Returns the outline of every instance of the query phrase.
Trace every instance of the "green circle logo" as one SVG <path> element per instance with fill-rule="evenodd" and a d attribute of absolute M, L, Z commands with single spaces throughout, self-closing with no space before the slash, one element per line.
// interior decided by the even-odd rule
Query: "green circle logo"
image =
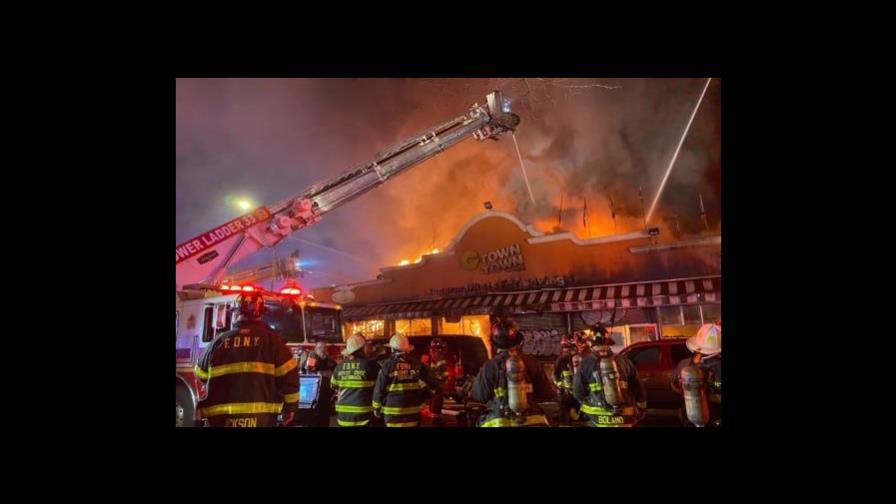
<path fill-rule="evenodd" d="M 481 260 L 478 252 L 474 251 L 468 251 L 463 253 L 460 257 L 460 262 L 462 267 L 466 270 L 471 271 L 476 269 L 479 265 Z"/>

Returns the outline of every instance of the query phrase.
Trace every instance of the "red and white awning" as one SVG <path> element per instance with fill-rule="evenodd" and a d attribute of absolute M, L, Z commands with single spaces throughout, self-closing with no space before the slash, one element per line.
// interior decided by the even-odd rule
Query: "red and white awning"
<path fill-rule="evenodd" d="M 562 312 L 598 310 L 617 307 L 628 308 L 721 302 L 721 276 L 629 284 L 623 284 L 518 292 L 498 292 L 472 296 L 346 307 L 343 311 L 343 319 L 348 320 L 421 318 L 436 315 L 486 313 L 500 306 L 511 312 L 532 309 L 549 312 Z"/>

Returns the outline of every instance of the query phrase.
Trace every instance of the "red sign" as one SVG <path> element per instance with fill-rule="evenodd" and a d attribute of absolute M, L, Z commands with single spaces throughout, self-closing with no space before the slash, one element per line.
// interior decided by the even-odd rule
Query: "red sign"
<path fill-rule="evenodd" d="M 248 228 L 260 223 L 264 222 L 269 219 L 271 215 L 266 207 L 260 207 L 252 212 L 237 218 L 212 230 L 176 246 L 176 265 L 198 254 L 205 252 L 214 247 L 219 243 L 235 235 L 241 234 Z"/>

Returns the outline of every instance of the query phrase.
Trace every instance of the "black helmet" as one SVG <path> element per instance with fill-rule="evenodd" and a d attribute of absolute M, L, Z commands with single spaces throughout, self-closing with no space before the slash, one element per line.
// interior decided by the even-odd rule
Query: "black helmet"
<path fill-rule="evenodd" d="M 444 350 L 447 346 L 445 342 L 445 341 L 440 338 L 436 337 L 431 341 L 430 346 L 429 344 L 430 349 L 435 349 Z"/>
<path fill-rule="evenodd" d="M 523 343 L 523 338 L 517 327 L 516 323 L 511 319 L 506 319 L 502 320 L 498 319 L 491 327 L 491 336 L 492 342 L 498 349 L 509 349 L 517 346 Z"/>
<path fill-rule="evenodd" d="M 256 291 L 240 293 L 237 299 L 239 306 L 239 312 L 242 317 L 249 319 L 260 319 L 265 309 L 264 299 L 260 291 Z"/>
<path fill-rule="evenodd" d="M 609 332 L 603 324 L 598 323 L 591 328 L 594 335 L 593 345 L 598 346 L 604 346 L 602 345 L 611 346 L 616 344 L 610 336 L 609 337 Z"/>

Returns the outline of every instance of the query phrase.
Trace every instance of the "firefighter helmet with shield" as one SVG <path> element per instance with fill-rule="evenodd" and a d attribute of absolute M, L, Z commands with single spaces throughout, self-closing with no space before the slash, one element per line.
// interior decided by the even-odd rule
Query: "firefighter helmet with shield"
<path fill-rule="evenodd" d="M 516 347 L 523 343 L 523 339 L 521 334 L 518 330 L 516 322 L 509 318 L 500 319 L 493 323 L 491 329 L 491 336 L 492 342 L 498 349 L 508 349 Z"/>
<path fill-rule="evenodd" d="M 615 344 L 612 338 L 610 337 L 609 332 L 606 327 L 602 324 L 597 324 L 591 327 L 593 335 L 593 346 L 611 346 Z"/>
<path fill-rule="evenodd" d="M 261 317 L 265 310 L 264 299 L 261 292 L 256 290 L 248 292 L 243 292 L 239 294 L 237 301 L 239 308 L 239 312 L 242 317 L 255 320 Z"/>
<path fill-rule="evenodd" d="M 409 352 L 414 349 L 412 345 L 411 345 L 407 336 L 400 334 L 394 334 L 390 339 L 388 347 L 395 351 L 405 352 Z"/>
<path fill-rule="evenodd" d="M 699 353 L 708 356 L 716 355 L 721 353 L 721 327 L 714 324 L 704 324 L 698 331 L 696 335 L 691 337 L 686 340 L 686 345 L 689 350 L 695 353 Z"/>
<path fill-rule="evenodd" d="M 361 349 L 363 349 L 368 342 L 361 334 L 354 334 L 349 337 L 346 343 L 346 348 L 342 352 L 342 356 L 348 356 Z"/>

